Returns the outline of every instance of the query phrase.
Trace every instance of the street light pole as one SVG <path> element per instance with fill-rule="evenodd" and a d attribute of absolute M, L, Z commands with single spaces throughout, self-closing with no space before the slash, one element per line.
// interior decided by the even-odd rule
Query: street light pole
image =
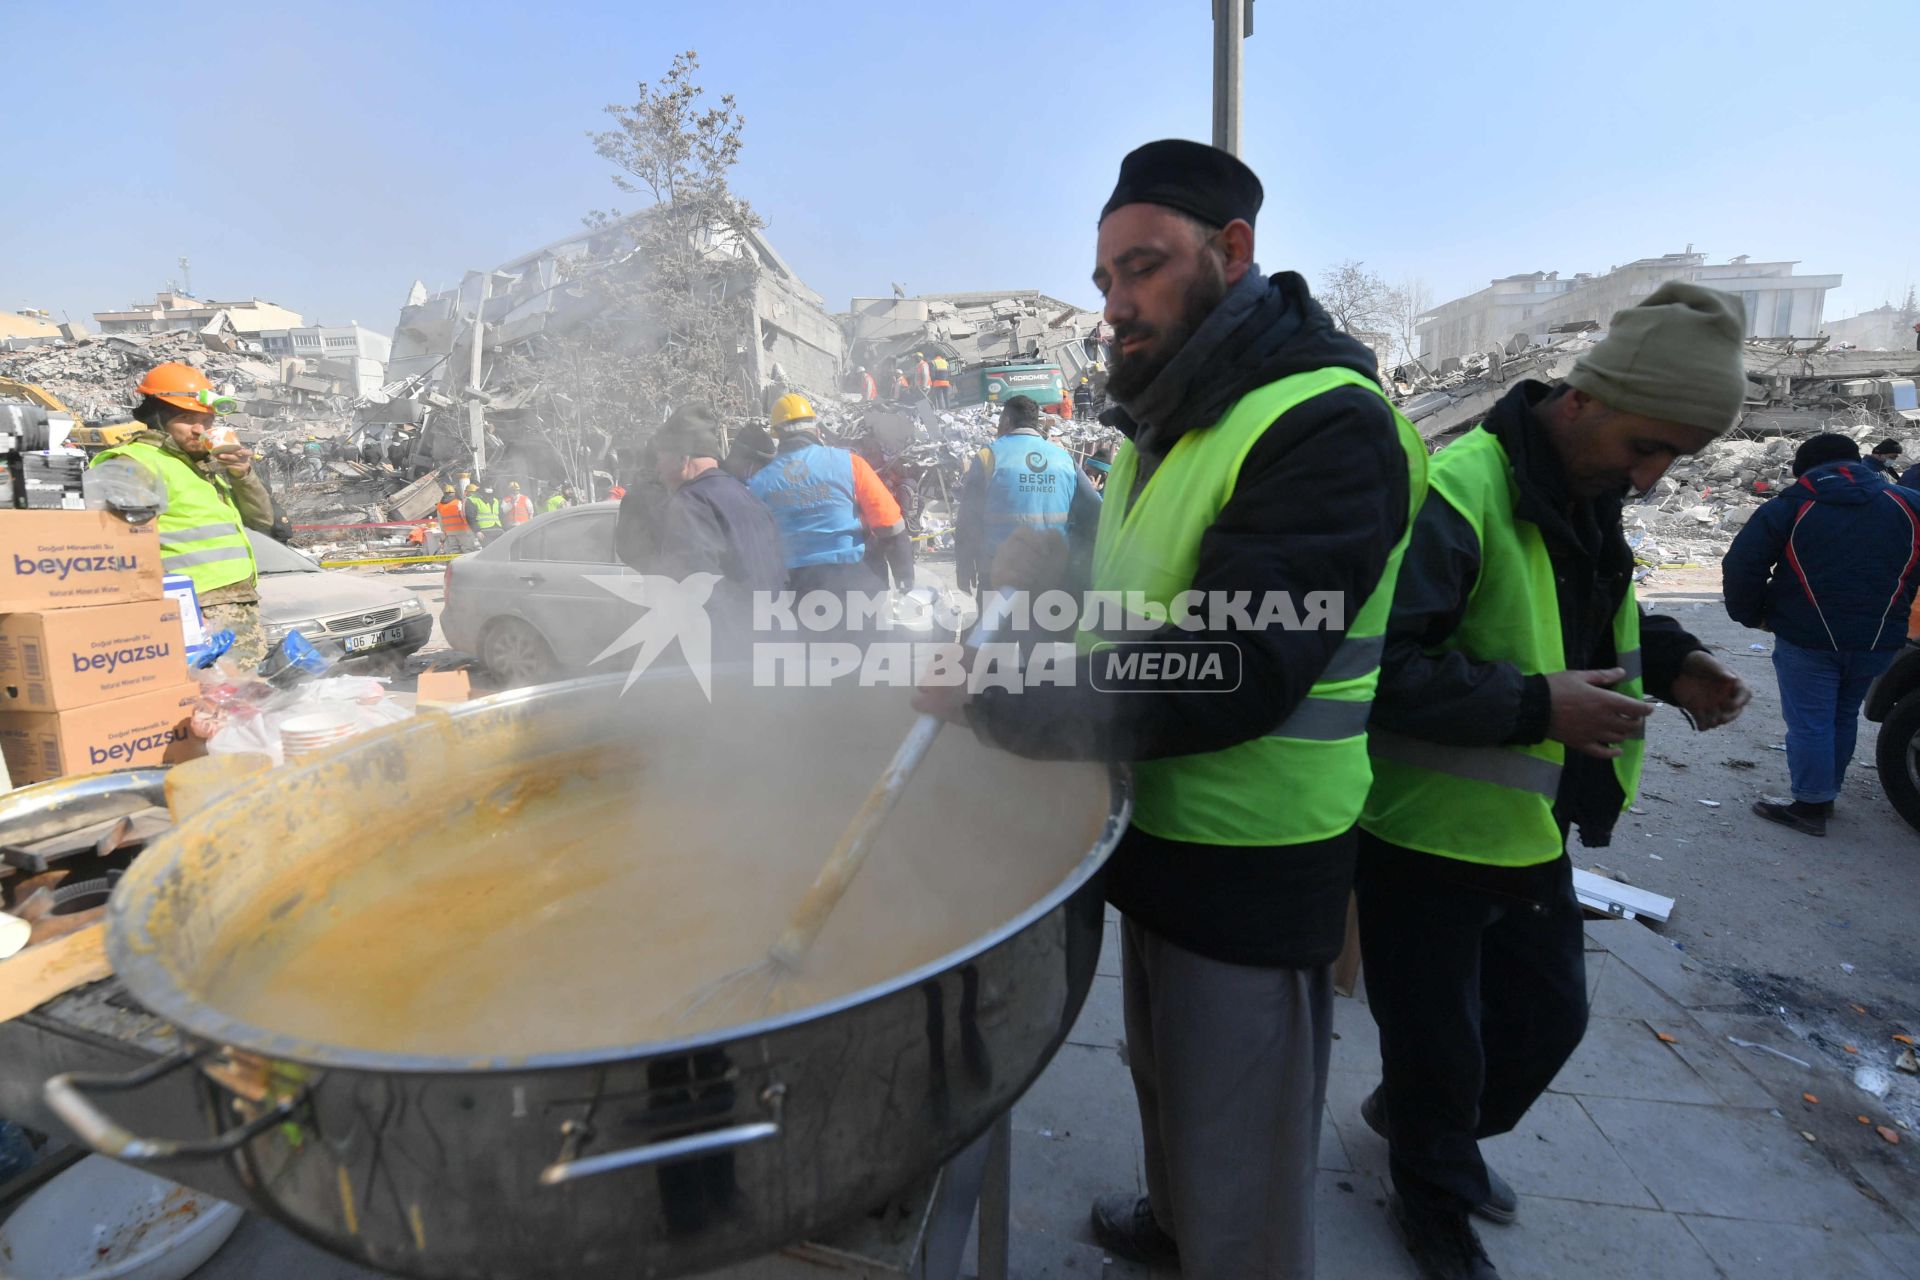
<path fill-rule="evenodd" d="M 1243 40 L 1252 34 L 1252 0 L 1212 0 L 1214 25 L 1213 99 L 1212 144 L 1236 155 L 1241 153 L 1242 141 Z"/>

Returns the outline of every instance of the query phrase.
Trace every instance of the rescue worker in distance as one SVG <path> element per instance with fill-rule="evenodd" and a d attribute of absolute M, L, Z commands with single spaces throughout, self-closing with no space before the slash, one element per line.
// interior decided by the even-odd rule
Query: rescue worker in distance
<path fill-rule="evenodd" d="M 1002 408 L 995 442 L 980 450 L 962 485 L 955 536 L 957 576 L 962 588 L 992 589 L 990 569 L 1001 545 L 1016 528 L 1029 528 L 1068 537 L 1072 549 L 1088 550 L 1099 518 L 1100 496 L 1069 450 L 1046 439 L 1039 429 L 1039 406 L 1028 396 L 1015 396 Z"/>
<path fill-rule="evenodd" d="M 458 554 L 478 550 L 478 545 L 466 513 L 466 504 L 460 500 L 454 485 L 443 485 L 442 498 L 436 509 L 436 516 L 446 551 Z"/>
<path fill-rule="evenodd" d="M 482 545 L 492 542 L 501 534 L 503 527 L 503 516 L 502 505 L 491 486 L 467 489 L 464 508 L 470 526 Z"/>
<path fill-rule="evenodd" d="M 534 511 L 531 499 L 523 492 L 519 482 L 509 482 L 507 497 L 503 505 L 503 522 L 506 527 L 516 527 L 532 519 Z"/>
<path fill-rule="evenodd" d="M 1374 779 L 1362 823 L 1357 889 L 1368 1002 L 1379 1028 L 1384 1081 L 1362 1107 L 1362 1119 L 1389 1139 L 1394 1219 L 1421 1273 L 1432 1280 L 1484 1280 L 1497 1274 L 1467 1216 L 1511 1223 L 1518 1201 L 1481 1158 L 1478 1140 L 1512 1130 L 1582 1039 L 1587 1017 L 1582 918 L 1564 842 L 1572 825 L 1588 846 L 1603 846 L 1637 787 L 1649 693 L 1686 711 L 1702 730 L 1733 720 L 1750 696 L 1745 684 L 1670 618 L 1642 616 L 1633 587 L 1634 560 L 1620 526 L 1623 499 L 1651 487 L 1679 456 L 1701 450 L 1734 425 L 1745 394 L 1744 323 L 1737 299 L 1690 283 L 1670 282 L 1613 318 L 1606 338 L 1583 355 L 1558 387 L 1524 380 L 1495 404 L 1484 422 L 1436 455 L 1393 607 L 1370 732 Z"/>
<path fill-rule="evenodd" d="M 818 590 L 841 595 L 879 593 L 885 586 L 865 561 L 871 539 L 874 555 L 897 559 L 903 552 L 910 572 L 911 553 L 900 506 L 870 465 L 855 453 L 824 444 L 812 405 L 799 394 L 788 394 L 775 403 L 770 420 L 779 447 L 773 459 L 747 481 L 751 492 L 768 506 L 778 527 L 791 589 L 800 594 Z"/>
<path fill-rule="evenodd" d="M 1108 867 L 1107 894 L 1121 914 L 1127 1051 L 1140 1109 L 1148 1194 L 1102 1195 L 1092 1207 L 1094 1236 L 1111 1253 L 1199 1278 L 1312 1276 L 1315 1174 L 1332 1036 L 1332 963 L 1343 945 L 1358 815 L 1369 784 L 1365 729 L 1394 578 L 1425 479 L 1426 450 L 1379 390 L 1372 353 L 1338 330 L 1295 272 L 1265 276 L 1255 264 L 1253 220 L 1263 198 L 1258 178 L 1232 154 L 1191 141 L 1161 141 L 1130 153 L 1100 219 L 1095 277 L 1117 343 L 1110 389 L 1120 411 L 1109 419 L 1129 437 L 1115 461 L 1100 513 L 1090 584 L 1095 593 L 1138 593 L 1159 610 L 1198 592 L 1198 627 L 1152 623 L 1105 647 L 1089 629 L 1112 621 L 1083 615 L 1073 678 L 1012 689 L 922 687 L 915 705 L 968 723 L 982 740 L 1030 757 L 1131 761 L 1134 771 L 1134 816 Z M 1054 584 L 1066 561 L 1060 538 L 1019 530 L 1009 536 L 992 567 L 996 582 L 1031 590 Z M 1190 653 L 1196 641 L 1233 655 L 1218 678 L 1168 682 L 1146 674 L 1167 664 L 1122 659 Z M 1343 603 L 1309 623 L 1287 609 L 1315 595 Z"/>
<path fill-rule="evenodd" d="M 167 506 L 157 520 L 163 570 L 189 576 L 210 630 L 231 629 L 236 639 L 229 656 L 251 670 L 266 658 L 268 646 L 260 622 L 256 564 L 245 529 L 271 532 L 274 522 L 273 500 L 264 483 L 253 470 L 250 452 L 235 439 L 209 439 L 217 416 L 235 411 L 235 400 L 216 392 L 202 371 L 185 363 L 167 362 L 150 369 L 136 388 L 142 399 L 132 414 L 146 429 L 125 444 L 100 452 L 88 465 L 97 467 L 111 459 L 124 459 L 144 469 L 166 488 Z"/>

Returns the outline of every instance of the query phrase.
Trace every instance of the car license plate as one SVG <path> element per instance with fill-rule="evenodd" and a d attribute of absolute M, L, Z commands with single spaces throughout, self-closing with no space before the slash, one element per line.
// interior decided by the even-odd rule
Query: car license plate
<path fill-rule="evenodd" d="M 386 644 L 400 641 L 404 636 L 404 626 L 391 626 L 379 632 L 350 637 L 342 643 L 346 652 L 352 653 L 370 650 Z"/>

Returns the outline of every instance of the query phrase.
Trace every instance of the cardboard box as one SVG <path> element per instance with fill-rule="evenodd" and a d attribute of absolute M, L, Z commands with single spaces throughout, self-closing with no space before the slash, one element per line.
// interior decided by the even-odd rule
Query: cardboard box
<path fill-rule="evenodd" d="M 163 574 L 157 530 L 152 522 L 135 526 L 106 511 L 61 511 L 0 509 L 0 613 L 69 608 L 161 599 Z"/>
<path fill-rule="evenodd" d="M 174 763 L 200 755 L 205 745 L 190 735 L 188 721 L 199 695 L 199 685 L 189 682 L 63 712 L 0 711 L 0 751 L 15 786 L 57 777 Z"/>
<path fill-rule="evenodd" d="M 452 705 L 468 701 L 471 692 L 468 673 L 464 670 L 448 671 L 428 671 L 420 673 L 416 687 L 416 706 Z"/>
<path fill-rule="evenodd" d="M 84 608 L 0 614 L 0 710 L 67 710 L 179 684 L 188 675 L 181 611 L 174 599 Z"/>

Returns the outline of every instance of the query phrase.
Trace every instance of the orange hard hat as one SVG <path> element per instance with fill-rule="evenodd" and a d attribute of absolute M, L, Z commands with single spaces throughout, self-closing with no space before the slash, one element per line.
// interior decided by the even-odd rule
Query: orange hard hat
<path fill-rule="evenodd" d="M 156 398 L 176 407 L 192 411 L 232 412 L 233 400 L 219 394 L 201 370 L 183 362 L 167 362 L 155 366 L 146 373 L 136 389 L 139 394 Z"/>

